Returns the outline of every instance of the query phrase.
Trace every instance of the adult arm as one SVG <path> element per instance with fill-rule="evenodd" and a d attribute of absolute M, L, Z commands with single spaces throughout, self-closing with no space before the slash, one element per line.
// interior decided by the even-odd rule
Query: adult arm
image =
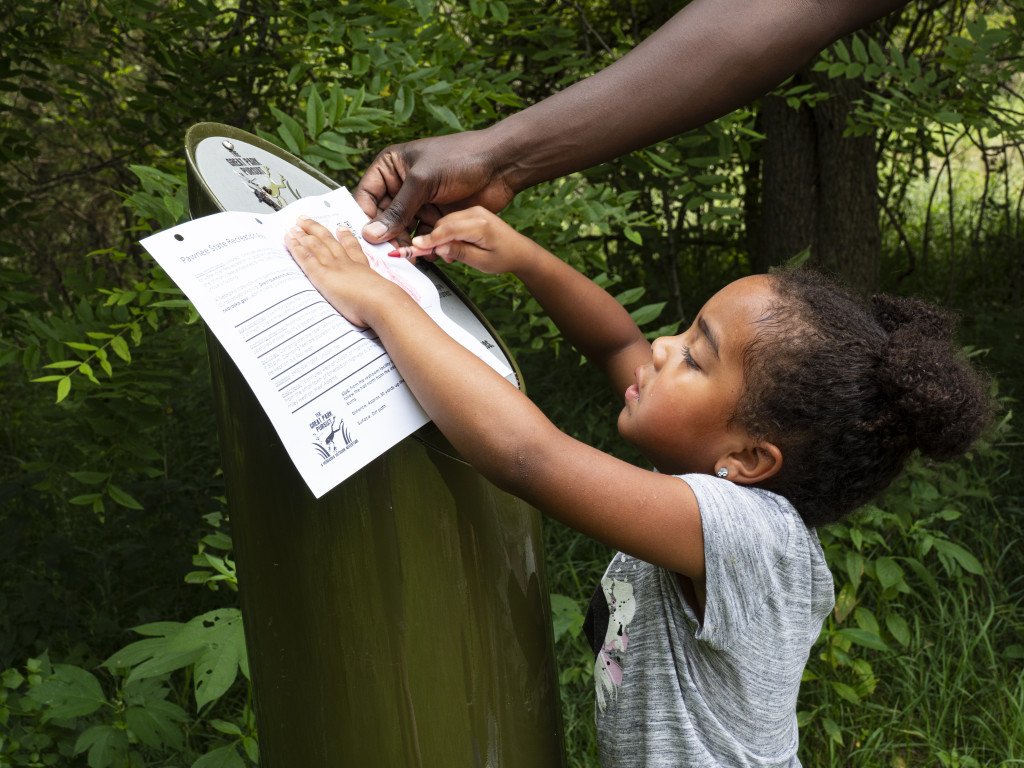
<path fill-rule="evenodd" d="M 600 163 L 713 120 L 774 87 L 831 42 L 904 5 L 907 0 L 694 0 L 628 54 L 603 70 L 486 129 L 419 140 L 386 148 L 370 165 L 354 195 L 368 215 L 377 217 L 363 231 L 375 243 L 399 235 L 417 215 L 430 225 L 448 211 L 479 204 L 496 211 L 504 207 L 516 193 L 532 185 Z"/>

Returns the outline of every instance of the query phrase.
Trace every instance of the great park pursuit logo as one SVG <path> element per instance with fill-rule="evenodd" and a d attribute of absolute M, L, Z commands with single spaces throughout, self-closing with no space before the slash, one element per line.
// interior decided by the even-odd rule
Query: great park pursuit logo
<path fill-rule="evenodd" d="M 288 203 L 301 197 L 284 176 L 280 174 L 275 182 L 270 167 L 262 162 L 256 157 L 242 155 L 236 150 L 233 142 L 224 139 L 222 146 L 232 155 L 225 158 L 225 162 L 230 166 L 238 177 L 252 192 L 258 201 L 277 211 L 283 209 Z"/>
<path fill-rule="evenodd" d="M 322 467 L 339 456 L 359 441 L 353 439 L 343 419 L 330 412 L 325 413 L 317 412 L 310 426 L 313 437 L 313 447 L 321 460 Z"/>

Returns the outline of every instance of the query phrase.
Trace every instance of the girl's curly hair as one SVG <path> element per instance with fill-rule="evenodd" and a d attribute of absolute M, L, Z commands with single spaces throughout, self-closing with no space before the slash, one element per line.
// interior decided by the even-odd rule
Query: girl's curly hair
<path fill-rule="evenodd" d="M 893 480 L 914 450 L 941 461 L 964 453 L 981 433 L 992 415 L 987 382 L 953 343 L 954 317 L 922 300 L 875 295 L 867 307 L 829 279 L 809 270 L 789 269 L 767 276 L 775 298 L 744 358 L 745 389 L 732 420 L 755 437 L 777 444 L 783 455 L 783 467 L 764 486 L 787 497 L 810 527 L 831 523 L 873 498 Z"/>

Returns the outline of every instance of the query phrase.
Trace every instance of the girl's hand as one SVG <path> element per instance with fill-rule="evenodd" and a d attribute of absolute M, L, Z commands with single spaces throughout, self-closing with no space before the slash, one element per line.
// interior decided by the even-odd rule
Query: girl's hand
<path fill-rule="evenodd" d="M 517 232 L 493 213 L 481 206 L 452 213 L 440 219 L 430 233 L 413 238 L 413 255 L 437 256 L 447 262 L 460 261 L 480 271 L 490 274 L 519 272 L 526 268 L 537 256 L 547 253 L 539 245 Z"/>
<path fill-rule="evenodd" d="M 285 234 L 285 244 L 293 258 L 322 296 L 355 326 L 367 327 L 372 324 L 370 316 L 374 307 L 388 300 L 387 296 L 393 291 L 404 292 L 372 269 L 355 235 L 345 228 L 339 228 L 336 237 L 325 227 L 311 218 L 300 216 L 294 227 Z"/>

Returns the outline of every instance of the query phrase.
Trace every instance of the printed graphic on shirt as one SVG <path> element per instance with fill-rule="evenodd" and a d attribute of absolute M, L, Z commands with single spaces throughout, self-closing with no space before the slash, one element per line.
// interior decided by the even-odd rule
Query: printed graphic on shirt
<path fill-rule="evenodd" d="M 601 583 L 608 607 L 609 618 L 605 637 L 595 662 L 596 701 L 599 709 L 603 712 L 606 708 L 609 699 L 614 700 L 622 683 L 622 670 L 628 643 L 628 629 L 633 619 L 635 611 L 635 603 L 632 585 L 627 582 L 617 581 L 606 576 Z"/>

